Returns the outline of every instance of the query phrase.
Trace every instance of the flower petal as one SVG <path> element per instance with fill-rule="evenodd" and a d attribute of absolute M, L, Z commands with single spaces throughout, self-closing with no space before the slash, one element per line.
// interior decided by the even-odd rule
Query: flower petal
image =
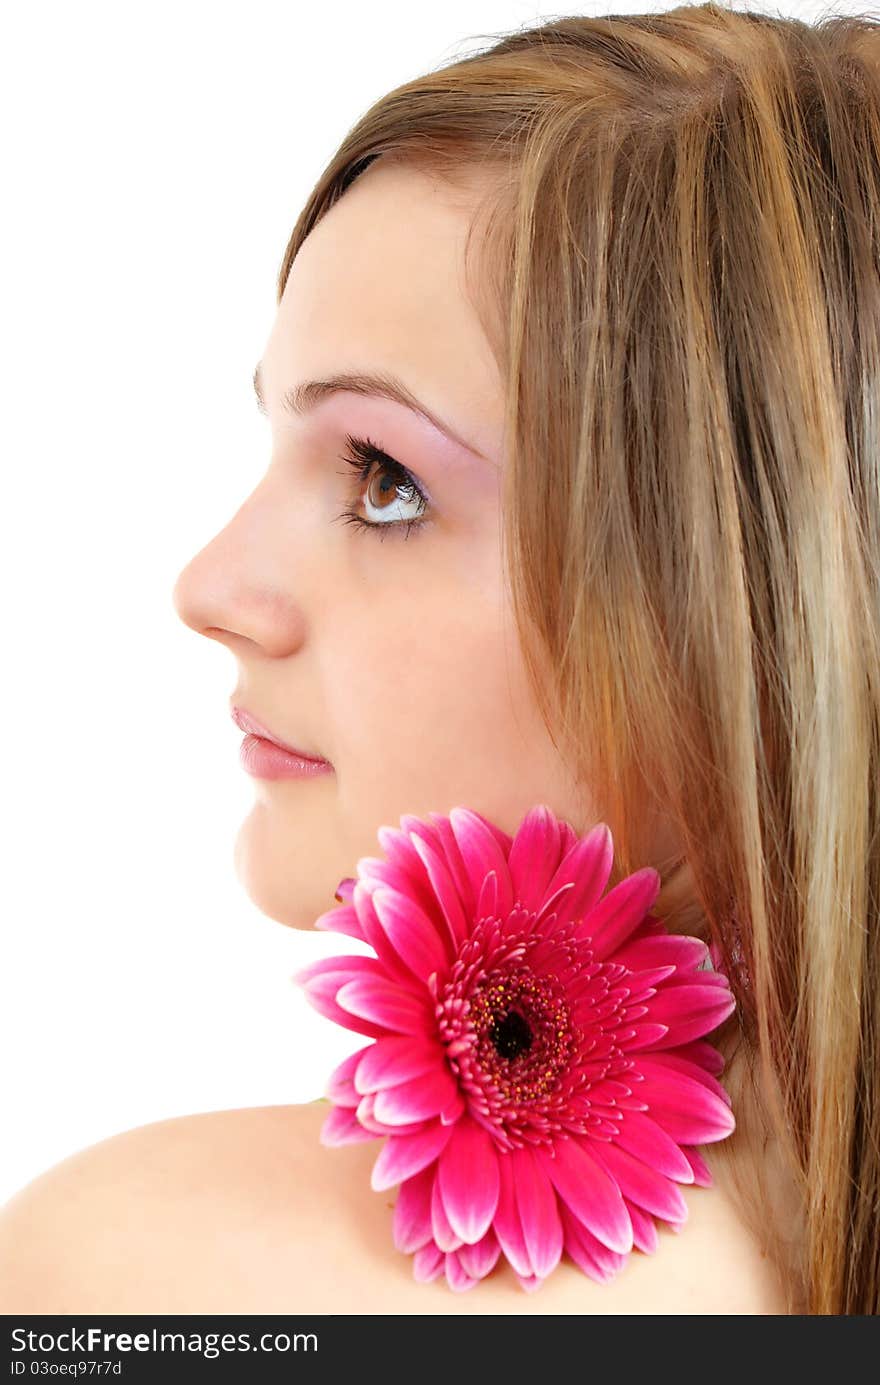
<path fill-rule="evenodd" d="M 450 1223 L 444 1206 L 438 1178 L 435 1176 L 433 1180 L 430 1211 L 433 1237 L 438 1247 L 446 1253 L 452 1252 L 463 1244 L 463 1240 L 455 1231 Z"/>
<path fill-rule="evenodd" d="M 657 897 L 660 887 L 660 875 L 653 868 L 645 867 L 624 878 L 605 895 L 584 917 L 579 933 L 582 938 L 591 938 L 595 960 L 607 960 L 638 929 Z"/>
<path fill-rule="evenodd" d="M 447 1283 L 454 1292 L 463 1292 L 471 1288 L 476 1284 L 477 1280 L 466 1273 L 458 1257 L 457 1252 L 447 1253 L 445 1260 L 445 1268 Z"/>
<path fill-rule="evenodd" d="M 413 1262 L 413 1276 L 417 1282 L 431 1282 L 443 1273 L 445 1266 L 445 1255 L 432 1240 L 429 1244 L 416 1251 Z"/>
<path fill-rule="evenodd" d="M 372 892 L 372 903 L 377 917 L 395 951 L 418 979 L 426 983 L 431 972 L 445 972 L 450 960 L 433 922 L 415 901 L 387 887 L 379 887 Z"/>
<path fill-rule="evenodd" d="M 719 1076 L 725 1068 L 726 1060 L 720 1051 L 710 1042 L 704 1039 L 697 1039 L 685 1045 L 677 1046 L 675 1051 L 678 1056 L 689 1060 L 715 1076 Z M 668 1056 L 664 1052 L 664 1059 Z"/>
<path fill-rule="evenodd" d="M 548 898 L 565 884 L 573 880 L 575 888 L 563 897 L 560 907 L 566 918 L 579 919 L 590 913 L 599 900 L 607 884 L 613 862 L 613 844 L 610 831 L 606 824 L 598 823 L 584 837 L 578 838 L 575 844 L 563 857 L 557 869 L 546 887 L 545 893 Z"/>
<path fill-rule="evenodd" d="M 421 861 L 405 834 L 390 828 L 379 828 L 380 837 L 386 841 L 394 840 L 404 843 L 403 847 L 393 846 L 393 860 L 365 856 L 358 862 L 360 880 L 372 900 L 377 888 L 390 888 L 405 899 L 414 903 L 431 921 L 431 932 L 440 935 L 445 948 L 446 931 L 435 893 Z M 406 867 L 401 863 L 405 854 L 407 861 Z"/>
<path fill-rule="evenodd" d="M 680 1144 L 704 1144 L 726 1138 L 735 1128 L 735 1118 L 727 1104 L 692 1078 L 669 1069 L 660 1071 L 661 1064 L 658 1058 L 656 1074 L 653 1070 L 642 1073 L 642 1080 L 633 1083 L 633 1094 L 648 1103 L 648 1115 Z"/>
<path fill-rule="evenodd" d="M 569 881 L 554 891 L 552 895 L 545 894 L 544 901 L 539 911 L 535 913 L 532 931 L 539 934 L 550 929 L 557 918 L 560 914 L 566 919 L 572 917 L 568 902 L 573 896 L 575 888 L 575 881 Z"/>
<path fill-rule="evenodd" d="M 431 1196 L 435 1174 L 433 1167 L 429 1166 L 401 1183 L 395 1204 L 392 1221 L 392 1233 L 395 1246 L 403 1253 L 414 1253 L 432 1239 L 431 1210 Z"/>
<path fill-rule="evenodd" d="M 560 1215 L 564 1232 L 564 1247 L 567 1254 L 582 1271 L 599 1283 L 607 1283 L 626 1265 L 627 1256 L 610 1250 L 597 1239 L 592 1233 L 573 1213 L 565 1203 L 560 1202 Z"/>
<path fill-rule="evenodd" d="M 353 1078 L 353 1085 L 357 1093 L 362 1095 L 396 1085 L 433 1069 L 442 1061 L 443 1050 L 439 1044 L 432 1040 L 407 1034 L 383 1036 L 360 1052 L 362 1056 Z"/>
<path fill-rule="evenodd" d="M 521 1275 L 517 1273 L 516 1276 L 522 1288 L 528 1292 L 533 1292 L 539 1289 L 545 1281 L 537 1276 L 533 1275 Z"/>
<path fill-rule="evenodd" d="M 498 1204 L 499 1190 L 498 1155 L 492 1138 L 486 1130 L 470 1117 L 465 1116 L 452 1128 L 452 1136 L 440 1155 L 438 1162 L 438 1182 L 446 1214 L 455 1232 L 467 1243 L 474 1243 L 482 1237 L 492 1222 Z"/>
<path fill-rule="evenodd" d="M 481 1239 L 472 1245 L 464 1243 L 454 1252 L 466 1274 L 477 1280 L 484 1278 L 491 1272 L 500 1257 L 501 1247 L 491 1226 Z"/>
<path fill-rule="evenodd" d="M 431 1118 L 409 1122 L 402 1122 L 392 1125 L 378 1120 L 375 1116 L 373 1110 L 376 1094 L 370 1093 L 362 1097 L 356 1110 L 357 1118 L 364 1127 L 373 1132 L 374 1136 L 394 1135 L 398 1136 L 408 1136 L 427 1129 L 432 1123 Z"/>
<path fill-rule="evenodd" d="M 697 970 L 708 955 L 708 947 L 698 938 L 686 935 L 666 934 L 662 936 L 646 937 L 624 945 L 619 951 L 615 959 L 636 970 L 673 964 L 683 971 Z"/>
<path fill-rule="evenodd" d="M 402 959 L 390 941 L 376 914 L 372 898 L 373 892 L 380 887 L 374 879 L 358 879 L 353 896 L 365 940 L 375 951 L 380 964 L 389 977 L 416 992 L 421 990 L 411 970 Z"/>
<path fill-rule="evenodd" d="M 467 935 L 468 927 L 461 901 L 446 859 L 427 837 L 413 829 L 410 838 L 412 845 L 422 862 L 446 923 L 450 942 L 456 951 Z"/>
<path fill-rule="evenodd" d="M 480 920 L 489 917 L 497 918 L 501 912 L 499 908 L 499 896 L 497 872 L 492 868 L 485 876 L 479 893 L 474 913 L 476 919 Z"/>
<path fill-rule="evenodd" d="M 381 1026 L 388 1031 L 394 1031 L 425 1037 L 432 1028 L 433 1018 L 429 1007 L 410 992 L 392 981 L 364 977 L 348 981 L 339 988 L 336 997 L 337 1003 L 344 1011 Z"/>
<path fill-rule="evenodd" d="M 514 837 L 508 858 L 508 866 L 515 900 L 524 908 L 531 911 L 540 911 L 545 899 L 547 887 L 559 864 L 561 837 L 558 821 L 550 809 L 545 804 L 539 804 L 530 809 L 522 821 Z"/>
<path fill-rule="evenodd" d="M 577 843 L 579 838 L 569 823 L 563 819 L 558 819 L 560 828 L 561 846 L 561 858 L 562 860 Z"/>
<path fill-rule="evenodd" d="M 456 1091 L 451 1101 L 440 1111 L 440 1117 L 443 1124 L 454 1124 L 464 1112 L 466 1108 L 466 1103 L 460 1089 L 456 1086 Z"/>
<path fill-rule="evenodd" d="M 500 1180 L 498 1204 L 493 1222 L 493 1227 L 503 1252 L 517 1276 L 530 1276 L 532 1271 L 530 1256 L 525 1241 L 515 1191 L 513 1151 L 501 1151 L 498 1156 L 499 1176 Z"/>
<path fill-rule="evenodd" d="M 677 980 L 675 964 L 671 963 L 666 965 L 630 971 L 626 978 L 626 984 L 630 991 L 628 1002 L 629 1006 L 655 994 L 660 982 L 666 981 Z M 616 958 L 621 960 L 623 954 L 618 951 Z"/>
<path fill-rule="evenodd" d="M 423 865 L 408 833 L 400 828 L 381 826 L 376 835 L 388 858 L 386 870 L 382 874 L 382 878 L 405 895 L 414 897 L 422 909 L 433 917 L 436 905 L 435 894 Z M 397 881 L 387 876 L 387 867 L 394 867 L 397 872 Z"/>
<path fill-rule="evenodd" d="M 644 1112 L 627 1110 L 616 1137 L 616 1143 L 631 1154 L 667 1177 L 683 1183 L 693 1183 L 692 1169 L 682 1150 L 666 1131 Z"/>
<path fill-rule="evenodd" d="M 501 828 L 498 824 L 475 809 L 470 809 L 474 816 L 495 838 L 506 860 L 509 856 L 512 845 L 513 838 Z M 435 814 L 429 814 L 433 818 Z"/>
<path fill-rule="evenodd" d="M 542 1146 L 536 1147 L 536 1153 L 561 1197 L 584 1225 L 611 1251 L 625 1255 L 633 1248 L 632 1226 L 618 1185 L 588 1151 L 584 1143 L 573 1137 L 556 1139 L 552 1154 Z"/>
<path fill-rule="evenodd" d="M 355 909 L 350 903 L 336 906 L 316 917 L 313 927 L 318 930 L 337 932 L 352 936 L 363 941 L 363 931 Z"/>
<path fill-rule="evenodd" d="M 538 1163 L 531 1148 L 526 1146 L 502 1156 L 513 1160 L 513 1176 L 515 1192 L 525 1244 L 534 1274 L 541 1278 L 548 1276 L 559 1262 L 563 1248 L 563 1234 L 555 1190 L 542 1165 Z"/>
<path fill-rule="evenodd" d="M 666 1036 L 668 1029 L 667 1025 L 653 1023 L 649 1021 L 641 1021 L 633 1024 L 626 1029 L 617 1032 L 617 1040 L 622 1050 L 628 1053 L 632 1052 L 637 1053 L 642 1050 L 649 1049 L 655 1049 L 660 1041 Z"/>
<path fill-rule="evenodd" d="M 656 1225 L 650 1214 L 628 1201 L 627 1207 L 633 1225 L 634 1243 L 635 1247 L 646 1254 L 652 1254 L 656 1252 L 659 1242 Z"/>
<path fill-rule="evenodd" d="M 371 1186 L 374 1191 L 382 1191 L 420 1171 L 437 1158 L 451 1137 L 453 1127 L 443 1125 L 439 1122 L 413 1135 L 390 1136 L 380 1152 L 371 1172 Z"/>
<path fill-rule="evenodd" d="M 435 1064 L 433 1070 L 391 1087 L 383 1088 L 376 1092 L 373 1109 L 376 1119 L 390 1125 L 405 1124 L 437 1115 L 453 1100 L 458 1090 L 456 1082 L 441 1058 Z"/>
<path fill-rule="evenodd" d="M 473 919 L 477 895 L 471 882 L 469 873 L 448 818 L 439 814 L 429 813 L 432 824 L 429 828 L 418 820 L 401 819 L 411 832 L 417 830 L 423 838 L 428 839 L 428 833 L 432 832 L 434 836 L 430 838 L 431 845 L 440 853 L 448 869 L 467 921 Z"/>
<path fill-rule="evenodd" d="M 369 1020 L 353 1016 L 337 1004 L 335 998 L 341 983 L 347 984 L 344 977 L 337 973 L 316 977 L 303 987 L 303 993 L 313 1008 L 326 1017 L 345 1027 L 368 1036 L 379 1037 L 388 1032 L 385 1028 Z"/>
<path fill-rule="evenodd" d="M 719 1080 L 711 1073 L 706 1071 L 699 1064 L 682 1057 L 677 1049 L 668 1051 L 664 1049 L 658 1051 L 655 1066 L 678 1071 L 700 1082 L 728 1105 L 732 1105 L 731 1097 Z M 639 1067 L 643 1067 L 646 1061 L 651 1064 L 652 1060 L 645 1054 L 639 1057 Z"/>
<path fill-rule="evenodd" d="M 691 1166 L 694 1176 L 694 1182 L 696 1186 L 712 1188 L 714 1184 L 713 1176 L 703 1157 L 693 1148 L 682 1145 L 682 1151 Z"/>
<path fill-rule="evenodd" d="M 485 876 L 492 870 L 496 871 L 498 894 L 498 913 L 503 916 L 510 912 L 514 903 L 514 895 L 506 858 L 495 835 L 479 815 L 464 807 L 455 807 L 450 810 L 449 820 L 467 872 L 471 890 L 470 902 L 471 911 L 475 910 Z"/>
<path fill-rule="evenodd" d="M 355 1108 L 359 1103 L 361 1094 L 355 1087 L 353 1079 L 359 1064 L 367 1052 L 376 1045 L 372 1043 L 351 1054 L 334 1068 L 327 1080 L 323 1094 L 334 1103 Z"/>
<path fill-rule="evenodd" d="M 350 955 L 333 955 L 316 959 L 292 974 L 291 979 L 297 985 L 304 986 L 314 978 L 338 973 L 341 978 L 352 979 L 356 975 L 368 975 L 383 976 L 383 970 L 376 958 L 365 954 L 352 954 Z"/>
<path fill-rule="evenodd" d="M 591 1152 L 616 1182 L 627 1200 L 664 1219 L 684 1221 L 688 1215 L 687 1205 L 677 1185 L 626 1151 L 613 1141 L 594 1140 L 591 1146 Z"/>
<path fill-rule="evenodd" d="M 375 1135 L 364 1127 L 357 1118 L 356 1112 L 352 1108 L 344 1106 L 332 1106 L 323 1123 L 319 1133 L 319 1143 L 326 1147 L 335 1147 L 357 1142 L 376 1139 Z"/>
<path fill-rule="evenodd" d="M 735 1009 L 736 1003 L 731 991 L 714 986 L 692 982 L 685 985 L 661 987 L 651 1002 L 650 1010 L 652 1022 L 668 1024 L 669 1030 L 656 1047 L 672 1048 L 715 1030 Z"/>

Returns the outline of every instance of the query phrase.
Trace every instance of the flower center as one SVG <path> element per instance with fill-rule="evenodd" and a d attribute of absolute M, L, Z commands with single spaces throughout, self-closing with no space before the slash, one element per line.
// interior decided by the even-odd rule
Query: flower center
<path fill-rule="evenodd" d="M 489 1036 L 499 1055 L 505 1058 L 516 1058 L 521 1053 L 531 1048 L 533 1037 L 532 1032 L 525 1018 L 517 1010 L 510 1010 L 504 1016 L 493 1023 L 489 1030 Z"/>
<path fill-rule="evenodd" d="M 474 1041 L 473 1056 L 483 1077 L 502 1100 L 528 1103 L 547 1096 L 568 1064 L 576 1037 L 561 989 L 550 978 L 537 976 L 526 966 L 513 964 L 501 973 L 491 974 L 475 987 L 469 998 L 467 1017 Z"/>
<path fill-rule="evenodd" d="M 499 1148 L 509 1149 L 543 1143 L 551 1146 L 559 1130 L 608 1138 L 617 1135 L 621 1116 L 617 1100 L 630 1094 L 625 1078 L 634 1063 L 620 1048 L 617 1034 L 635 1036 L 627 1004 L 631 994 L 625 965 L 594 960 L 590 938 L 580 938 L 576 919 L 534 930 L 535 917 L 517 905 L 504 920 L 490 916 L 480 919 L 462 945 L 446 977 L 432 977 L 428 985 L 434 999 L 438 1037 L 471 1116 L 488 1128 Z M 644 1007 L 633 1006 L 633 1019 L 646 1012 Z"/>

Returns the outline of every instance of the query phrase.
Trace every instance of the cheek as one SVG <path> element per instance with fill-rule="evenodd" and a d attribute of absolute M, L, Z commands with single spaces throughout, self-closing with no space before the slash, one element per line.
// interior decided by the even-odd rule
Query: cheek
<path fill-rule="evenodd" d="M 339 752 L 337 758 L 339 805 L 352 833 L 353 849 L 360 854 L 376 854 L 375 831 L 380 823 L 396 826 L 402 813 L 446 812 L 458 803 L 508 820 L 525 812 L 535 800 L 558 801 L 562 791 L 561 766 L 532 699 L 511 617 L 498 585 L 494 591 L 458 585 L 454 594 L 433 600 L 379 600 L 365 623 L 341 647 L 332 681 L 333 705 L 328 711 Z"/>

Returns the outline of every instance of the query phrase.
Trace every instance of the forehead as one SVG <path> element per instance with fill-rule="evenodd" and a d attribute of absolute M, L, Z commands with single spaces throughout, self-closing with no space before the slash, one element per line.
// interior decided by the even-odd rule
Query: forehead
<path fill-rule="evenodd" d="M 458 419 L 477 447 L 496 448 L 503 419 L 502 390 L 498 367 L 466 285 L 465 244 L 478 204 L 488 187 L 476 181 L 451 188 L 419 170 L 379 159 L 362 174 L 308 235 L 293 262 L 262 360 L 261 374 L 267 395 L 274 396 L 298 381 L 346 371 L 387 372 L 401 377 L 413 392 L 440 413 Z M 471 273 L 479 266 L 479 232 L 472 250 Z"/>

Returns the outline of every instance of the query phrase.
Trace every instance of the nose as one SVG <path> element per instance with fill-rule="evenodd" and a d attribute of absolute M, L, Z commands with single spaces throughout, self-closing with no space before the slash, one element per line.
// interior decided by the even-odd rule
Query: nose
<path fill-rule="evenodd" d="M 291 545 L 291 530 L 266 489 L 261 483 L 224 528 L 187 563 L 177 577 L 172 590 L 172 604 L 181 621 L 199 634 L 236 647 L 245 638 L 272 656 L 285 656 L 297 649 L 304 635 L 304 612 L 295 595 L 295 545 Z"/>

